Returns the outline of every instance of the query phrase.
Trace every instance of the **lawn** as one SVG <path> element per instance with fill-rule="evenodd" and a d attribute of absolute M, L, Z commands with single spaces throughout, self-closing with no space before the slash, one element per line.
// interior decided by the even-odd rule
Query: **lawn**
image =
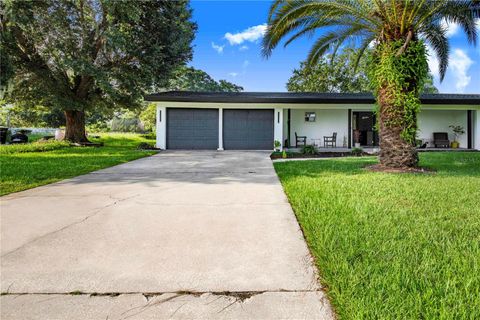
<path fill-rule="evenodd" d="M 340 319 L 480 319 L 480 153 L 421 153 L 421 165 L 438 170 L 435 174 L 392 174 L 368 172 L 362 168 L 377 161 L 373 157 L 333 159 L 312 161 L 276 162 L 275 167 L 303 230 L 308 244 L 315 258 L 324 285 Z"/>
<path fill-rule="evenodd" d="M 3 195 L 43 185 L 90 172 L 96 170 L 126 162 L 156 153 L 151 151 L 136 150 L 137 145 L 143 142 L 154 144 L 155 140 L 149 140 L 137 134 L 110 134 L 100 134 L 100 139 L 90 139 L 95 142 L 104 142 L 104 147 L 72 147 L 64 143 L 55 142 L 49 143 L 35 143 L 23 145 L 9 145 L 0 147 L 0 195 Z"/>

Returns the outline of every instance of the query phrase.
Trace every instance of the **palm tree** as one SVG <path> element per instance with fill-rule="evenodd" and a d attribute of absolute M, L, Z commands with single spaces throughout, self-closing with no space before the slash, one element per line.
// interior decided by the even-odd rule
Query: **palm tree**
<path fill-rule="evenodd" d="M 370 81 L 376 97 L 380 140 L 380 166 L 391 168 L 409 168 L 418 166 L 418 157 L 415 147 L 417 114 L 420 106 L 419 93 L 428 74 L 427 54 L 426 45 L 430 46 L 438 57 L 440 78 L 442 81 L 448 65 L 449 51 L 449 44 L 446 34 L 449 23 L 456 23 L 464 30 L 470 43 L 476 44 L 477 36 L 475 25 L 475 18 L 478 14 L 477 1 L 432 0 L 300 0 L 277 0 L 272 5 L 269 13 L 267 30 L 263 42 L 263 54 L 266 58 L 271 55 L 272 51 L 282 40 L 286 40 L 284 46 L 305 35 L 314 36 L 319 30 L 321 34 L 315 41 L 308 55 L 307 61 L 311 66 L 323 55 L 328 52 L 333 56 L 344 45 L 354 47 L 358 52 L 357 60 L 361 57 L 369 46 L 373 46 L 373 52 L 369 58 Z"/>

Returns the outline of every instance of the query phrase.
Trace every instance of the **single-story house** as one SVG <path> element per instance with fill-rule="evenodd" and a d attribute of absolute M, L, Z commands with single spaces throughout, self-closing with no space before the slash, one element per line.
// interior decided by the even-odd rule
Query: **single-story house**
<path fill-rule="evenodd" d="M 374 147 L 379 145 L 378 135 L 375 129 L 374 98 L 372 94 L 255 92 L 228 93 L 216 92 L 189 92 L 171 91 L 146 96 L 144 100 L 156 103 L 157 107 L 157 147 L 164 149 L 270 150 L 274 149 L 274 141 L 280 142 L 282 148 L 296 147 L 297 141 L 296 136 L 306 137 L 306 143 L 324 147 L 324 137 L 333 137 L 335 147 L 350 148 L 359 144 L 363 147 Z M 465 133 L 459 137 L 460 148 L 480 150 L 480 94 L 423 94 L 421 98 L 422 107 L 418 117 L 418 138 L 426 148 L 434 147 L 434 133 L 446 133 L 449 141 L 454 141 L 454 134 L 449 126 L 460 126 L 464 128 Z"/>

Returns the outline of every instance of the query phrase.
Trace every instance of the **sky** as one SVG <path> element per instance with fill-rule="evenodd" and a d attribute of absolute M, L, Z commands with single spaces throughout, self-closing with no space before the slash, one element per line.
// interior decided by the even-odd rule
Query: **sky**
<path fill-rule="evenodd" d="M 298 68 L 300 61 L 305 60 L 309 49 L 315 39 L 306 37 L 292 43 L 285 49 L 282 44 L 274 50 L 272 56 L 268 59 L 263 58 L 261 54 L 261 40 L 265 31 L 270 1 L 194 1 L 190 2 L 193 10 L 193 20 L 197 22 L 198 28 L 194 44 L 194 54 L 190 65 L 206 72 L 217 80 L 224 79 L 242 86 L 245 91 L 273 91 L 277 92 L 286 91 L 286 84 L 294 69 Z M 475 47 L 469 44 L 462 30 L 456 25 L 449 25 L 448 34 L 451 52 L 449 66 L 444 81 L 440 83 L 438 75 L 438 69 L 435 55 L 429 55 L 429 65 L 434 77 L 435 86 L 443 93 L 480 93 L 480 43 Z M 478 24 L 480 35 L 480 22 Z"/>

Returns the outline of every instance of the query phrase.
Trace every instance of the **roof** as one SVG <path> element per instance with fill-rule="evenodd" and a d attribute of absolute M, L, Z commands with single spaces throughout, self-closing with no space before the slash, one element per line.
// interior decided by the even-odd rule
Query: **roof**
<path fill-rule="evenodd" d="M 228 103 L 287 103 L 310 104 L 333 104 L 337 103 L 368 104 L 372 104 L 376 101 L 371 93 L 304 93 L 282 92 L 203 92 L 181 91 L 168 91 L 145 96 L 145 101 L 193 102 Z M 480 94 L 441 94 L 425 94 L 421 95 L 421 104 L 454 105 L 480 105 Z"/>

